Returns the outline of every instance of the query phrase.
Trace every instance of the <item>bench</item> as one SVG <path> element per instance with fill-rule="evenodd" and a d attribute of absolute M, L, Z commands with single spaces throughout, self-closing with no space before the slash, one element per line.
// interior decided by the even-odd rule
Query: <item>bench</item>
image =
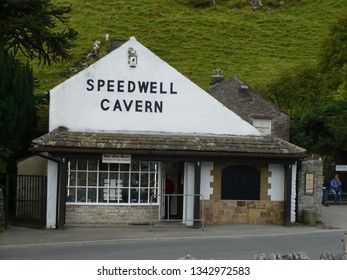
<path fill-rule="evenodd" d="M 347 203 L 347 193 L 345 192 L 341 192 L 340 199 L 339 204 L 341 204 L 341 202 L 346 201 Z M 328 195 L 328 201 L 334 201 L 334 197 L 332 193 L 329 190 Z"/>

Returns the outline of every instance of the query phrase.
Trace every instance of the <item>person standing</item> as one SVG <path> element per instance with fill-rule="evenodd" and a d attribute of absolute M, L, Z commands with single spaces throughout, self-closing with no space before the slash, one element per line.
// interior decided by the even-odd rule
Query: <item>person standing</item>
<path fill-rule="evenodd" d="M 336 205 L 337 201 L 340 201 L 341 195 L 341 185 L 342 185 L 341 181 L 339 177 L 339 174 L 335 174 L 335 178 L 331 180 L 330 187 L 330 191 L 333 195 L 334 197 L 334 201 Z"/>

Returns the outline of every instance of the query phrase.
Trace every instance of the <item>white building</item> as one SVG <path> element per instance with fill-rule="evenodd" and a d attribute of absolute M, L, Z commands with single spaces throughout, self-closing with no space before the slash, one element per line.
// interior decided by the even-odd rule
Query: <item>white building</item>
<path fill-rule="evenodd" d="M 50 106 L 49 133 L 33 141 L 35 153 L 49 153 L 48 171 L 47 228 L 62 227 L 66 224 L 115 224 L 146 223 L 163 219 L 165 214 L 165 184 L 168 179 L 173 182 L 174 188 L 169 209 L 171 219 L 177 219 L 190 226 L 204 219 L 205 223 L 287 223 L 294 219 L 292 205 L 296 180 L 296 161 L 304 156 L 304 150 L 281 139 L 264 135 L 154 54 L 133 38 L 86 69 L 62 83 L 50 91 Z"/>

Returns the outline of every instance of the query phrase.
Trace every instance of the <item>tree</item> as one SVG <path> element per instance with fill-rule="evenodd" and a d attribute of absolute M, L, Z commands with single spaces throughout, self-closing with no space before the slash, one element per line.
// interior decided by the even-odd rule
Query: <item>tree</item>
<path fill-rule="evenodd" d="M 59 22 L 65 24 L 68 20 L 66 14 L 70 12 L 72 6 L 67 6 L 57 7 L 52 4 L 50 0 L 2 0 L 0 4 L 0 45 L 3 45 L 6 51 L 12 50 L 15 57 L 18 52 L 22 53 L 31 60 L 36 57 L 38 58 L 40 63 L 47 64 L 60 61 L 64 62 L 70 60 L 68 52 L 73 46 L 73 42 L 77 37 L 77 32 L 71 28 L 57 32 Z"/>
<path fill-rule="evenodd" d="M 12 55 L 8 54 L 4 49 L 0 47 L 0 135 L 0 166 L 4 167 L 9 161 L 24 155 L 30 142 L 34 136 L 36 124 L 35 109 L 35 98 L 33 94 L 34 81 L 32 69 L 29 66 L 29 64 L 23 64 Z"/>
<path fill-rule="evenodd" d="M 269 81 L 260 91 L 275 104 L 289 115 L 293 116 L 302 112 L 306 111 L 306 109 L 316 105 L 324 103 L 329 99 L 329 95 L 327 95 L 324 87 L 324 83 L 318 70 L 316 65 L 312 64 L 304 63 L 289 69 L 285 70 L 281 72 L 279 78 Z"/>

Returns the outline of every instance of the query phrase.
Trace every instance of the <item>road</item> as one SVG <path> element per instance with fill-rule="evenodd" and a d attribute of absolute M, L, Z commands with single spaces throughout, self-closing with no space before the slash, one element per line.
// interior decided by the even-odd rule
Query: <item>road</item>
<path fill-rule="evenodd" d="M 50 241 L 43 238 L 34 242 L 25 242 L 14 244 L 0 244 L 0 259 L 5 260 L 172 260 L 187 256 L 188 254 L 197 259 L 242 260 L 252 260 L 256 254 L 265 253 L 265 254 L 276 253 L 284 254 L 294 252 L 304 252 L 311 260 L 318 260 L 323 252 L 342 252 L 341 237 L 345 229 L 322 229 L 302 227 L 302 230 L 297 228 L 292 230 L 287 228 L 282 231 L 273 232 L 267 231 L 263 233 L 251 231 L 233 234 L 225 234 L 227 228 L 223 228 L 223 232 L 218 234 L 214 231 L 206 234 L 198 230 L 185 231 L 182 235 L 169 234 L 166 238 L 163 234 L 150 236 L 142 236 L 140 229 L 138 236 L 129 235 L 129 239 L 123 237 L 119 239 L 115 236 L 107 238 L 72 238 L 70 234 L 63 238 Z"/>

